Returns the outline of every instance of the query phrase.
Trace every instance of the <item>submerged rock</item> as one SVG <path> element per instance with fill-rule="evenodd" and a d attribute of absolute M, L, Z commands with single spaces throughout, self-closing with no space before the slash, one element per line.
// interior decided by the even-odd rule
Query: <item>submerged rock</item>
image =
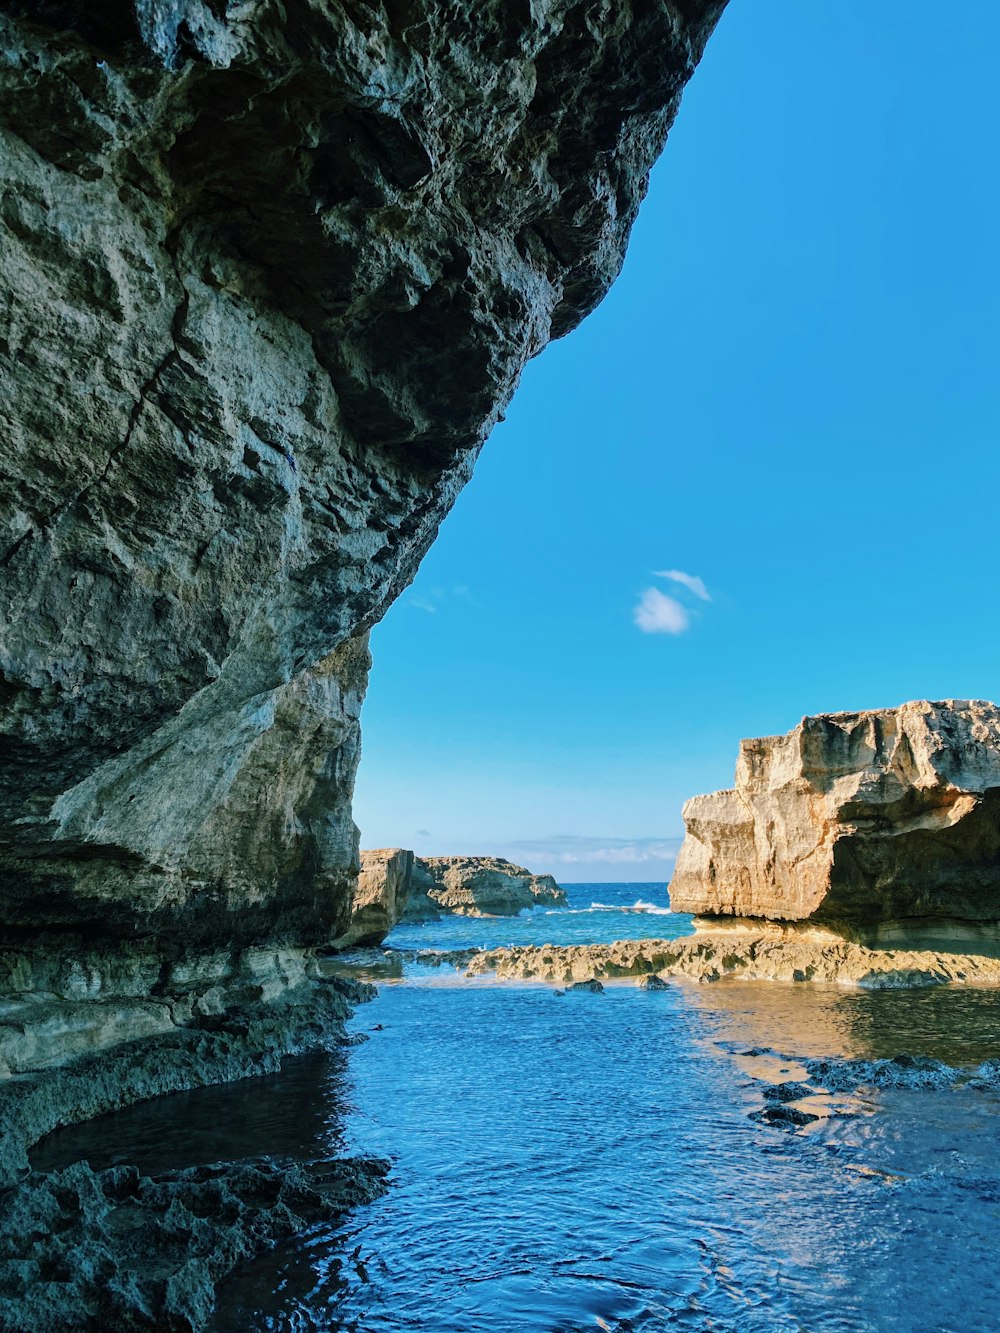
<path fill-rule="evenodd" d="M 984 701 L 920 702 L 890 709 L 807 717 L 787 735 L 742 742 L 734 789 L 692 798 L 684 807 L 686 834 L 669 888 L 672 909 L 701 914 L 822 922 L 853 927 L 871 943 L 924 926 L 943 944 L 950 933 L 958 950 L 969 936 L 961 924 L 1000 922 L 1000 708 Z"/>
<path fill-rule="evenodd" d="M 443 857 L 415 858 L 409 898 L 404 919 L 416 920 L 443 913 L 466 916 L 512 916 L 532 906 L 561 906 L 566 904 L 565 893 L 551 875 L 538 875 L 503 858 L 486 856 L 480 857 L 451 856 Z"/>
<path fill-rule="evenodd" d="M 768 1124 L 782 1126 L 790 1128 L 797 1128 L 818 1121 L 821 1117 L 817 1114 L 794 1106 L 781 1103 L 770 1103 L 760 1110 L 752 1113 L 749 1118 Z"/>
<path fill-rule="evenodd" d="M 605 989 L 602 983 L 594 977 L 589 979 L 575 982 L 566 988 L 568 992 L 578 992 L 603 993 Z"/>
<path fill-rule="evenodd" d="M 669 983 L 662 978 L 654 974 L 643 977 L 639 984 L 639 988 L 648 991 L 664 991 L 670 989 Z"/>

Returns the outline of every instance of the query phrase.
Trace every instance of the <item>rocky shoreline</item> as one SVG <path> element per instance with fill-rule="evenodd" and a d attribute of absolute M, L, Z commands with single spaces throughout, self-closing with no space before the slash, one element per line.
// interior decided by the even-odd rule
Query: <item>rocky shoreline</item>
<path fill-rule="evenodd" d="M 144 1176 L 132 1165 L 95 1172 L 84 1161 L 51 1173 L 36 1173 L 4 1194 L 0 1247 L 0 1328 L 15 1333 L 65 1333 L 66 1329 L 95 1330 L 149 1329 L 180 1333 L 204 1327 L 214 1313 L 216 1284 L 234 1269 L 275 1244 L 383 1194 L 390 1164 L 377 1158 L 289 1162 L 260 1157 Z"/>
<path fill-rule="evenodd" d="M 494 976 L 499 980 L 535 980 L 568 984 L 591 979 L 680 978 L 701 982 L 716 982 L 728 979 L 744 981 L 828 983 L 873 988 L 894 988 L 958 983 L 1000 985 L 1000 958 L 984 953 L 957 953 L 928 949 L 875 949 L 831 932 L 815 929 L 800 929 L 775 923 L 755 923 L 745 926 L 706 927 L 689 936 L 671 940 L 630 940 L 611 944 L 568 946 L 518 946 L 491 950 L 417 955 L 422 963 L 461 967 L 468 977 Z"/>
<path fill-rule="evenodd" d="M 101 998 L 24 998 L 19 1016 L 8 999 L 0 1032 L 8 1076 L 0 1081 L 0 1330 L 60 1333 L 67 1329 L 195 1329 L 204 1327 L 213 1309 L 215 1285 L 226 1273 L 273 1244 L 383 1191 L 389 1164 L 375 1160 L 279 1162 L 267 1158 L 232 1160 L 149 1176 L 128 1165 L 97 1172 L 81 1161 L 55 1172 L 32 1171 L 28 1152 L 51 1131 L 164 1094 L 278 1072 L 284 1058 L 346 1043 L 345 1023 L 355 1005 L 372 997 L 374 989 L 335 973 L 318 955 L 288 953 L 282 958 L 203 961 L 199 988 L 189 975 L 185 995 L 162 989 L 158 998 L 164 1029 L 144 1036 L 135 1018 L 151 1001 L 115 992 L 108 975 Z M 49 1052 L 49 1067 L 38 1067 L 39 1051 Z M 131 1027 L 132 1040 L 116 1040 Z"/>

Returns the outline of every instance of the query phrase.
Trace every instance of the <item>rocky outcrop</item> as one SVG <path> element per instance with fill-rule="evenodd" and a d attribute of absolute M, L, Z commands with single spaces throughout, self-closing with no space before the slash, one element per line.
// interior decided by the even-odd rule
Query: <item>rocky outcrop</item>
<path fill-rule="evenodd" d="M 188 1168 L 148 1178 L 129 1165 L 96 1172 L 82 1161 L 54 1173 L 35 1176 L 6 1193 L 4 1226 L 0 1227 L 0 1328 L 38 1333 L 63 1333 L 67 1330 L 190 1330 L 204 1328 L 214 1312 L 216 1285 L 222 1277 L 268 1248 L 321 1222 L 327 1225 L 350 1207 L 373 1200 L 384 1191 L 388 1162 L 366 1159 L 281 1163 L 267 1157 Z"/>
<path fill-rule="evenodd" d="M 674 911 L 834 924 L 872 943 L 897 935 L 900 921 L 932 933 L 975 934 L 979 924 L 1000 922 L 1000 708 L 983 701 L 920 702 L 890 709 L 807 717 L 787 735 L 742 742 L 734 789 L 692 798 L 684 807 L 686 833 L 669 890 Z"/>
<path fill-rule="evenodd" d="M 532 906 L 557 906 L 566 904 L 565 894 L 551 875 L 536 875 L 502 857 L 442 857 L 415 858 L 408 902 L 404 917 L 413 921 L 444 913 L 467 916 L 497 916 L 514 915 Z"/>
<path fill-rule="evenodd" d="M 332 943 L 331 948 L 365 947 L 379 944 L 403 916 L 409 896 L 414 862 L 413 851 L 393 848 L 361 851 L 361 872 L 354 893 L 351 922 L 347 932 Z"/>
<path fill-rule="evenodd" d="M 872 949 L 829 930 L 762 922 L 757 924 L 702 929 L 689 936 L 672 940 L 632 940 L 603 945 L 515 947 L 437 955 L 417 955 L 420 962 L 461 967 L 472 977 L 494 975 L 500 980 L 529 979 L 560 983 L 656 976 L 711 982 L 724 980 L 833 983 L 873 989 L 899 988 L 957 983 L 1000 985 L 1000 958 L 986 954 L 968 954 L 926 949 Z"/>
<path fill-rule="evenodd" d="M 234 8 L 188 0 L 14 1 L 0 14 L 0 373 L 5 460 L 0 486 L 0 929 L 122 939 L 145 934 L 179 946 L 326 941 L 347 927 L 358 845 L 349 807 L 367 662 L 366 633 L 414 573 L 530 358 L 600 301 L 615 275 L 652 165 L 723 0 L 594 6 L 589 0 L 443 5 L 434 0 L 375 5 L 251 0 Z"/>

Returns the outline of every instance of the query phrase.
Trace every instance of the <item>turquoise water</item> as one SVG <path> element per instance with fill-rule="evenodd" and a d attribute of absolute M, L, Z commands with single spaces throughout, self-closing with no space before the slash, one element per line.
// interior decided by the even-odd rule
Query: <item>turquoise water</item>
<path fill-rule="evenodd" d="M 618 940 L 657 937 L 671 938 L 692 932 L 690 915 L 670 913 L 665 884 L 566 884 L 567 907 L 538 907 L 511 918 L 443 917 L 439 920 L 400 925 L 388 937 L 386 945 L 401 951 L 428 949 L 436 950 L 483 949 L 520 945 L 611 943 Z"/>
<path fill-rule="evenodd" d="M 293 1061 L 272 1078 L 165 1098 L 116 1116 L 91 1139 L 94 1165 L 117 1156 L 153 1168 L 269 1150 L 281 1156 L 377 1153 L 393 1161 L 390 1193 L 338 1224 L 322 1225 L 235 1275 L 222 1289 L 215 1332 L 329 1330 L 338 1333 L 649 1333 L 677 1329 L 738 1333 L 959 1333 L 1000 1328 L 1000 1097 L 994 1083 L 966 1078 L 1000 1053 L 1000 1007 L 994 991 L 961 988 L 906 992 L 758 983 L 678 984 L 654 994 L 622 982 L 599 994 L 565 994 L 539 983 L 466 983 L 460 971 L 416 967 L 406 952 L 402 980 L 382 985 L 377 999 L 357 1011 L 352 1028 L 370 1039 L 345 1052 Z M 689 930 L 688 919 L 632 910 L 637 902 L 665 906 L 655 887 L 574 886 L 568 912 L 496 922 L 444 921 L 393 933 L 406 950 L 518 942 L 619 938 L 625 921 L 654 936 Z M 928 1087 L 925 1066 L 892 1065 L 895 1088 L 848 1088 L 825 1100 L 829 1113 L 798 1128 L 758 1120 L 773 1084 L 810 1078 L 812 1057 L 873 1061 L 903 1053 L 948 1062 L 958 1086 Z"/>

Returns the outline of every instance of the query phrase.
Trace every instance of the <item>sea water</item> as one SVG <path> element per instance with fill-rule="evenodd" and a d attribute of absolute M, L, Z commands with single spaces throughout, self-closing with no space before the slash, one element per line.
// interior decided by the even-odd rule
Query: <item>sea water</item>
<path fill-rule="evenodd" d="M 566 993 L 546 984 L 466 981 L 460 970 L 420 965 L 418 951 L 530 943 L 582 943 L 689 932 L 689 918 L 669 915 L 663 886 L 571 885 L 567 909 L 537 909 L 514 920 L 449 919 L 396 929 L 388 943 L 402 951 L 402 976 L 356 1013 L 352 1029 L 369 1040 L 347 1051 L 292 1061 L 270 1078 L 168 1098 L 116 1115 L 113 1154 L 91 1145 L 93 1164 L 130 1159 L 151 1170 L 229 1155 L 379 1154 L 393 1161 L 390 1192 L 337 1223 L 321 1225 L 233 1276 L 222 1289 L 216 1329 L 464 1333 L 649 1333 L 670 1329 L 773 1333 L 1000 1329 L 1000 1100 L 993 1086 L 865 1088 L 830 1098 L 829 1114 L 798 1128 L 757 1120 L 768 1084 L 803 1077 L 806 1058 L 873 1059 L 908 1052 L 970 1070 L 1000 1055 L 1000 1007 L 993 991 L 968 988 L 874 992 L 820 985 L 678 983 L 653 994 L 625 981 L 598 994 Z"/>

